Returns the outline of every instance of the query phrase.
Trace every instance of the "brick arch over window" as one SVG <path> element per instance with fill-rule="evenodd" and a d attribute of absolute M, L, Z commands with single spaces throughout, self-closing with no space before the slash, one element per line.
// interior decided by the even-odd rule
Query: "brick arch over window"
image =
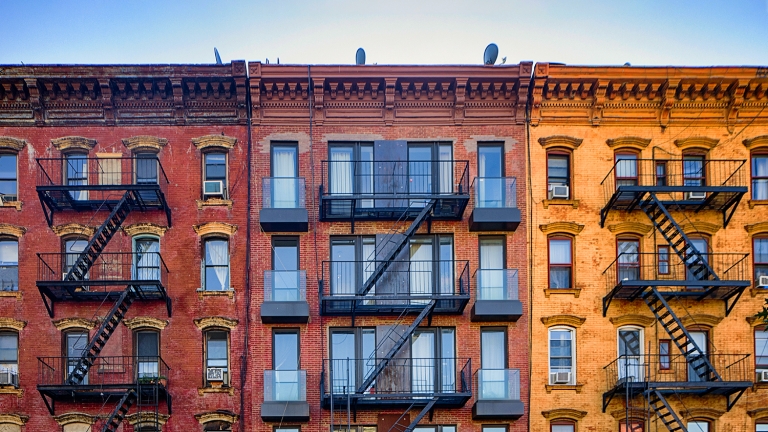
<path fill-rule="evenodd" d="M 96 140 L 79 136 L 69 136 L 53 139 L 51 140 L 51 144 L 58 150 L 62 152 L 74 151 L 76 150 L 88 152 L 92 150 L 96 146 L 97 142 Z"/>
<path fill-rule="evenodd" d="M 132 152 L 143 152 L 158 153 L 168 144 L 168 140 L 165 138 L 143 135 L 145 136 L 136 136 L 128 138 L 122 140 L 123 145 Z"/>
<path fill-rule="evenodd" d="M 0 151 L 7 152 L 17 153 L 21 151 L 27 144 L 25 140 L 12 137 L 8 136 L 0 136 Z"/>

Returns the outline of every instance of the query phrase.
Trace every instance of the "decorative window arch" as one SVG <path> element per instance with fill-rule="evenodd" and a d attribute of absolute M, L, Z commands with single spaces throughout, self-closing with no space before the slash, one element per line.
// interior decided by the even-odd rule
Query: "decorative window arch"
<path fill-rule="evenodd" d="M 673 142 L 679 149 L 685 153 L 694 153 L 705 154 L 719 143 L 719 139 L 715 139 L 706 137 L 688 137 L 690 138 L 678 139 Z"/>
<path fill-rule="evenodd" d="M 4 428 L 3 432 L 22 432 L 22 426 L 24 426 L 29 419 L 29 417 L 25 415 L 13 414 L 0 414 L 0 427 Z"/>
<path fill-rule="evenodd" d="M 0 152 L 7 153 L 13 153 L 17 154 L 27 145 L 27 141 L 23 139 L 16 138 L 8 136 L 0 136 Z"/>
<path fill-rule="evenodd" d="M 228 238 L 232 236 L 238 229 L 237 225 L 234 225 L 222 222 L 209 222 L 203 224 L 197 225 L 193 227 L 196 233 L 202 238 L 209 236 L 222 236 Z"/>
<path fill-rule="evenodd" d="M 83 413 L 77 412 L 72 412 L 55 416 L 54 419 L 62 428 L 62 432 L 90 432 L 92 425 L 95 423 L 96 417 Z"/>
<path fill-rule="evenodd" d="M 194 416 L 203 427 L 203 431 L 227 431 L 231 430 L 232 425 L 238 421 L 239 416 L 231 411 L 220 410 L 218 411 L 201 413 Z"/>
<path fill-rule="evenodd" d="M 96 228 L 77 223 L 68 223 L 66 224 L 53 226 L 52 229 L 55 234 L 60 237 L 69 237 L 69 236 L 82 238 L 83 239 L 91 239 L 96 230 Z"/>
<path fill-rule="evenodd" d="M 136 136 L 128 138 L 122 140 L 123 145 L 130 151 L 133 153 L 151 153 L 158 154 L 168 143 L 168 139 L 154 136 L 141 135 L 143 136 Z"/>
<path fill-rule="evenodd" d="M 146 411 L 127 415 L 125 418 L 128 423 L 133 426 L 135 431 L 151 430 L 157 426 L 159 426 L 158 432 L 162 430 L 163 426 L 167 423 L 169 416 L 161 413 L 155 413 Z"/>
<path fill-rule="evenodd" d="M 165 227 L 152 223 L 137 223 L 135 224 L 127 225 L 122 228 L 126 235 L 133 237 L 146 235 L 153 236 L 157 238 L 163 237 L 165 233 L 169 228 Z"/>
<path fill-rule="evenodd" d="M 639 137 L 629 136 L 622 137 L 606 140 L 606 144 L 612 149 L 617 152 L 626 151 L 633 151 L 639 154 L 650 144 L 651 140 Z"/>
<path fill-rule="evenodd" d="M 229 151 L 237 144 L 237 138 L 232 137 L 221 134 L 222 135 L 210 135 L 194 138 L 192 140 L 193 145 L 200 151 L 212 150 Z"/>
<path fill-rule="evenodd" d="M 59 320 L 53 321 L 54 326 L 60 331 L 68 331 L 74 329 L 80 329 L 89 332 L 95 328 L 96 328 L 97 322 L 93 321 L 82 318 L 64 318 Z"/>
<path fill-rule="evenodd" d="M 72 152 L 88 153 L 96 146 L 97 142 L 96 140 L 79 136 L 68 136 L 50 140 L 53 147 L 65 154 Z"/>

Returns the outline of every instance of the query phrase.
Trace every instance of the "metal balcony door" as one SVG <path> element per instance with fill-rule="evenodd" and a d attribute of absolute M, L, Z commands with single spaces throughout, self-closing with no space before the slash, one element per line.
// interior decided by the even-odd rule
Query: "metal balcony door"
<path fill-rule="evenodd" d="M 138 153 L 136 156 L 136 176 L 135 180 L 137 185 L 156 185 L 159 183 L 158 170 L 158 164 L 157 155 L 150 153 Z M 157 201 L 157 195 L 155 191 L 139 191 L 139 196 L 145 201 Z"/>
<path fill-rule="evenodd" d="M 480 398 L 485 399 L 506 399 L 509 394 L 508 383 L 506 377 L 507 358 L 506 339 L 506 331 L 499 329 L 492 330 L 481 330 L 481 367 L 479 387 Z"/>
<path fill-rule="evenodd" d="M 619 380 L 625 379 L 630 382 L 638 382 L 644 380 L 642 356 L 643 345 L 642 332 L 638 329 L 620 329 L 618 332 L 618 348 L 619 350 L 618 375 Z"/>
<path fill-rule="evenodd" d="M 484 300 L 503 300 L 507 299 L 507 289 L 505 281 L 504 262 L 504 238 L 481 238 L 479 242 L 480 267 L 478 275 L 478 298 Z"/>
<path fill-rule="evenodd" d="M 503 147 L 499 145 L 487 146 L 478 146 L 478 183 L 476 202 L 476 207 L 493 208 L 497 208 L 504 207 L 505 202 L 504 197 L 505 188 L 503 176 Z"/>
<path fill-rule="evenodd" d="M 88 184 L 88 160 L 85 154 L 70 154 L 65 156 L 65 166 L 64 172 L 66 185 L 71 186 L 79 186 Z M 72 198 L 77 201 L 88 199 L 88 191 L 84 190 L 79 191 L 70 191 Z"/>
<path fill-rule="evenodd" d="M 273 238 L 273 280 L 272 282 L 273 292 L 271 293 L 273 301 L 300 301 L 299 273 L 299 255 L 298 240 L 293 238 Z"/>
<path fill-rule="evenodd" d="M 298 167 L 297 146 L 284 146 L 273 146 L 271 164 L 273 181 L 272 186 L 272 199 L 273 207 L 278 208 L 298 208 L 298 183 L 297 179 Z"/>
<path fill-rule="evenodd" d="M 615 183 L 617 188 L 624 186 L 638 186 L 638 167 L 637 154 L 633 153 L 620 153 L 615 155 L 616 166 L 615 173 Z M 622 201 L 631 201 L 634 196 L 634 192 L 625 192 L 619 195 L 618 199 Z"/>
<path fill-rule="evenodd" d="M 299 340 L 298 331 L 291 330 L 289 331 L 276 330 L 273 334 L 273 365 L 275 380 L 273 391 L 272 400 L 279 401 L 294 401 L 299 400 Z"/>
<path fill-rule="evenodd" d="M 410 240 L 410 294 L 413 296 L 430 296 L 433 292 L 433 270 L 434 260 L 432 238 L 415 238 Z M 416 304 L 426 303 L 428 300 L 412 300 L 411 303 Z"/>
<path fill-rule="evenodd" d="M 159 376 L 159 333 L 152 331 L 141 331 L 136 333 L 137 376 L 137 378 L 154 378 Z"/>
<path fill-rule="evenodd" d="M 67 365 L 67 376 L 71 375 L 75 369 L 79 361 L 84 354 L 89 341 L 89 337 L 88 333 L 82 332 L 73 332 L 71 333 L 66 333 L 66 343 Z M 89 377 L 87 373 L 80 384 L 84 385 L 88 385 Z"/>
<path fill-rule="evenodd" d="M 436 347 L 434 331 L 429 330 L 427 331 L 417 331 L 413 333 L 411 344 L 411 385 L 412 393 L 431 393 L 435 392 L 435 378 L 436 376 L 435 369 Z"/>

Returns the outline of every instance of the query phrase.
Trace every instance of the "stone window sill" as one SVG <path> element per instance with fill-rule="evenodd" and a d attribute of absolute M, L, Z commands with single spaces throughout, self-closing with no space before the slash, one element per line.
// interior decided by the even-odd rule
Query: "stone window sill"
<path fill-rule="evenodd" d="M 5 386 L 0 386 L 0 395 L 15 395 L 19 398 L 23 397 L 24 390 L 11 386 L 3 385 Z"/>
<path fill-rule="evenodd" d="M 19 301 L 22 297 L 22 293 L 19 291 L 0 291 L 0 298 L 4 297 L 9 298 L 15 298 Z"/>
<path fill-rule="evenodd" d="M 768 289 L 764 288 L 759 288 L 754 287 L 750 288 L 750 293 L 751 297 L 755 297 L 759 295 L 764 296 L 764 295 L 768 295 Z"/>
<path fill-rule="evenodd" d="M 210 297 L 225 296 L 230 298 L 230 299 L 234 297 L 235 290 L 232 287 L 226 290 L 212 291 L 205 290 L 202 288 L 197 288 L 197 292 L 201 300 L 204 297 Z"/>
<path fill-rule="evenodd" d="M 554 289 L 544 289 L 545 298 L 549 298 L 553 294 L 559 294 L 572 295 L 576 298 L 578 298 L 580 294 L 581 289 L 579 288 L 565 289 L 558 288 Z"/>
<path fill-rule="evenodd" d="M 546 210 L 550 205 L 565 205 L 573 207 L 574 209 L 578 209 L 580 201 L 578 200 L 568 200 L 557 199 L 553 200 L 542 200 L 543 206 Z"/>
<path fill-rule="evenodd" d="M 205 200 L 195 200 L 199 211 L 206 207 L 226 207 L 231 210 L 233 204 L 232 200 L 226 199 L 214 198 L 210 198 Z"/>
<path fill-rule="evenodd" d="M 561 391 L 559 390 L 574 391 L 577 393 L 581 393 L 584 384 L 576 384 L 574 385 L 545 385 L 546 392 L 549 394 L 554 390 Z"/>
<path fill-rule="evenodd" d="M 2 206 L 0 207 L 7 208 L 14 208 L 18 211 L 22 211 L 22 204 L 24 204 L 20 201 L 3 201 Z"/>
<path fill-rule="evenodd" d="M 229 386 L 227 387 L 220 387 L 216 388 L 212 387 L 206 387 L 198 388 L 198 392 L 199 396 L 203 396 L 206 394 L 227 394 L 233 397 L 234 393 L 234 387 Z"/>
<path fill-rule="evenodd" d="M 768 205 L 768 200 L 749 200 L 747 201 L 749 209 L 753 209 L 755 206 L 762 205 Z"/>
<path fill-rule="evenodd" d="M 755 382 L 752 387 L 753 391 L 763 390 L 768 389 L 768 383 L 763 383 Z"/>

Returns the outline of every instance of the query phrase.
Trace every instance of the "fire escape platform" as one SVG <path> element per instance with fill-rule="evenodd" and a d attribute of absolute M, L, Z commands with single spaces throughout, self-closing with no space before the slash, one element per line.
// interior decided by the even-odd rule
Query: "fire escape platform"
<path fill-rule="evenodd" d="M 607 297 L 625 300 L 636 300 L 641 298 L 643 293 L 651 287 L 658 287 L 659 292 L 665 299 L 680 298 L 710 299 L 717 300 L 728 299 L 752 284 L 749 280 L 732 280 L 681 281 L 659 280 L 625 280 L 616 285 Z"/>
<path fill-rule="evenodd" d="M 409 220 L 415 219 L 421 210 L 418 206 L 412 205 L 411 201 L 423 202 L 435 199 L 436 203 L 431 215 L 432 220 L 461 220 L 470 198 L 468 194 L 409 194 L 405 193 L 390 195 L 320 195 L 320 221 L 352 221 L 379 220 L 384 221 L 404 219 Z"/>
<path fill-rule="evenodd" d="M 470 294 L 424 295 L 371 295 L 359 296 L 351 295 L 347 296 L 341 295 L 324 295 L 320 297 L 321 315 L 334 316 L 365 315 L 369 316 L 386 315 L 398 315 L 410 312 L 418 313 L 424 308 L 426 303 L 433 299 L 437 302 L 432 314 L 462 314 L 470 299 Z"/>
<path fill-rule="evenodd" d="M 739 202 L 742 197 L 749 189 L 745 186 L 648 186 L 641 185 L 637 186 L 618 186 L 606 205 L 603 209 L 620 210 L 631 210 L 636 208 L 637 202 L 647 193 L 653 193 L 660 197 L 659 201 L 670 209 L 685 211 L 691 210 L 698 211 L 705 209 L 710 210 L 722 211 Z M 690 199 L 692 193 L 702 193 L 707 196 L 702 199 Z M 664 199 L 666 195 L 678 196 L 682 199 Z"/>
<path fill-rule="evenodd" d="M 412 406 L 417 407 L 424 406 L 431 402 L 432 398 L 437 399 L 434 405 L 437 408 L 459 408 L 464 406 L 472 397 L 471 391 L 460 393 L 453 392 L 449 393 L 394 393 L 378 394 L 374 393 L 360 394 L 350 394 L 351 403 L 359 409 L 377 410 L 384 409 L 396 409 L 407 408 Z M 337 393 L 333 395 L 333 405 L 334 409 L 347 406 L 347 395 Z M 324 409 L 331 409 L 331 397 L 327 393 L 322 396 L 322 405 Z"/>

